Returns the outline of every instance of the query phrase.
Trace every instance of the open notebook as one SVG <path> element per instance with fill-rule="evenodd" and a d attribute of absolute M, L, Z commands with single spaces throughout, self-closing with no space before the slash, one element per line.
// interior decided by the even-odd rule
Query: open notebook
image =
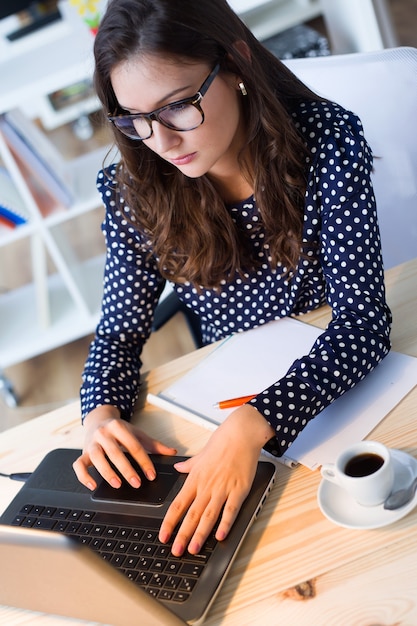
<path fill-rule="evenodd" d="M 214 405 L 224 399 L 258 393 L 285 375 L 294 360 L 309 352 L 314 342 L 323 330 L 291 318 L 284 318 L 244 332 L 235 334 L 226 339 L 198 365 L 170 386 L 158 394 L 148 394 L 148 401 L 159 407 L 213 429 L 226 418 L 232 409 L 218 409 Z M 324 410 L 321 414 L 311 421 L 288 450 L 286 456 L 280 460 L 290 465 L 300 463 L 314 470 L 324 463 L 333 462 L 341 449 L 365 437 L 417 383 L 417 358 L 391 352 L 376 369 L 355 387 Z"/>

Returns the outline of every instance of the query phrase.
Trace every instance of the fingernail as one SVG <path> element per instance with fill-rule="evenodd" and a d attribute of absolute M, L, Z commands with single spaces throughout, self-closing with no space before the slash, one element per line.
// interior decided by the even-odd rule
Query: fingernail
<path fill-rule="evenodd" d="M 154 470 L 148 470 L 146 473 L 146 477 L 151 481 L 155 480 L 156 476 L 156 474 Z"/>
<path fill-rule="evenodd" d="M 194 541 L 190 543 L 188 550 L 191 554 L 198 554 L 200 550 L 200 544 L 197 542 Z"/>
<path fill-rule="evenodd" d="M 113 477 L 110 482 L 111 486 L 115 488 L 119 488 L 121 485 L 121 481 L 117 477 Z"/>
<path fill-rule="evenodd" d="M 87 488 L 91 491 L 93 491 L 95 488 L 94 484 L 90 482 L 89 481 L 86 485 Z"/>
<path fill-rule="evenodd" d="M 215 538 L 219 541 L 225 540 L 226 534 L 224 531 L 220 531 L 218 530 L 215 536 Z"/>
<path fill-rule="evenodd" d="M 165 531 L 161 531 L 159 534 L 159 538 L 162 543 L 166 543 L 168 542 L 170 537 L 169 533 Z"/>
<path fill-rule="evenodd" d="M 139 488 L 141 484 L 140 480 L 136 476 L 132 476 L 134 477 L 131 477 L 130 482 L 131 486 L 135 488 Z"/>
<path fill-rule="evenodd" d="M 174 543 L 173 547 L 172 548 L 172 554 L 175 556 L 180 556 L 183 554 L 184 550 L 184 546 L 180 543 Z"/>

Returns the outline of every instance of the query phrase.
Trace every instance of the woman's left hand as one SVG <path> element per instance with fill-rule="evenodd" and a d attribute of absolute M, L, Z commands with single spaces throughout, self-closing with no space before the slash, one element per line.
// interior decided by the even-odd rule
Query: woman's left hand
<path fill-rule="evenodd" d="M 248 494 L 253 482 L 261 449 L 275 434 L 273 429 L 259 412 L 253 406 L 245 405 L 235 410 L 217 429 L 201 452 L 186 461 L 174 465 L 180 473 L 188 473 L 187 480 L 169 508 L 161 525 L 159 536 L 160 540 L 165 543 L 169 540 L 178 523 L 184 517 L 173 542 L 172 553 L 179 557 L 187 548 L 190 553 L 197 554 L 212 530 L 222 512 L 216 534 L 216 539 L 220 541 L 226 537 L 235 520 L 243 502 Z"/>

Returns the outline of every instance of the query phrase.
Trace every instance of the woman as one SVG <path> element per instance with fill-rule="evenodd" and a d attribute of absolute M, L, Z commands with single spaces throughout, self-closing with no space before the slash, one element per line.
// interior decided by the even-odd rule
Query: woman
<path fill-rule="evenodd" d="M 133 410 L 139 379 L 140 353 L 150 331 L 154 309 L 166 280 L 172 281 L 179 298 L 199 315 L 205 343 L 289 315 L 303 313 L 328 302 L 332 308 L 332 321 L 305 356 L 301 355 L 285 376 L 248 403 L 232 412 L 197 455 L 175 467 L 189 476 L 161 524 L 160 539 L 166 543 L 181 520 L 172 544 L 172 554 L 197 553 L 218 517 L 217 540 L 225 538 L 252 483 L 258 458 L 263 447 L 281 456 L 309 420 L 367 375 L 389 351 L 390 314 L 385 301 L 379 233 L 371 182 L 372 156 L 357 116 L 313 94 L 254 38 L 224 0 L 117 0 L 109 3 L 95 42 L 96 90 L 113 126 L 115 141 L 121 153 L 120 163 L 99 174 L 98 183 L 106 210 L 107 257 L 102 315 L 85 368 L 81 395 L 86 436 L 84 451 L 73 467 L 80 481 L 92 490 L 96 486 L 87 469 L 93 464 L 111 485 L 120 487 L 120 480 L 108 462 L 108 457 L 132 485 L 139 488 L 140 481 L 121 448 L 130 452 L 151 480 L 156 473 L 147 453 L 175 454 L 175 450 L 151 438 L 128 422 Z"/>

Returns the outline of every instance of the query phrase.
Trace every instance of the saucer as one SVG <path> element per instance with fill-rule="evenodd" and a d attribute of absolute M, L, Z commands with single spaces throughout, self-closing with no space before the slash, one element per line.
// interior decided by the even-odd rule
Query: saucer
<path fill-rule="evenodd" d="M 389 525 L 407 515 L 417 504 L 417 492 L 408 504 L 394 511 L 384 509 L 383 504 L 369 507 L 358 504 L 345 490 L 333 482 L 323 479 L 320 484 L 318 491 L 318 503 L 321 511 L 330 521 L 342 527 L 354 529 L 373 529 Z M 417 473 L 417 460 L 402 450 L 390 449 L 394 464 L 394 490 L 398 489 L 410 482 Z"/>

